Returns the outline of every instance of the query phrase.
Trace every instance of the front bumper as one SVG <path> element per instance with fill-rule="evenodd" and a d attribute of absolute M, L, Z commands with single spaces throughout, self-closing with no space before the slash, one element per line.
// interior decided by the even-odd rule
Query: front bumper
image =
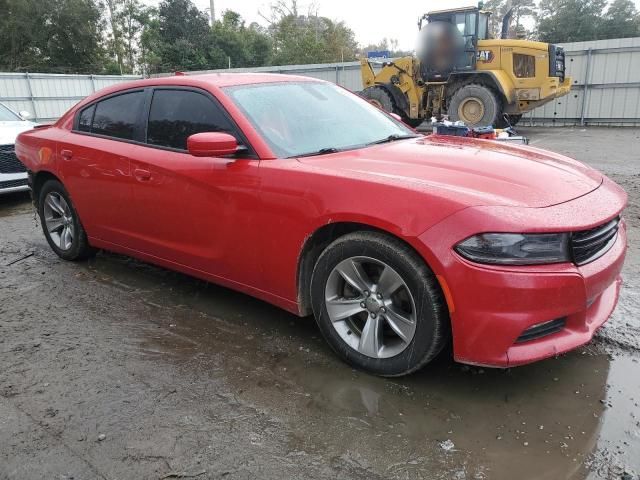
<path fill-rule="evenodd" d="M 606 254 L 591 263 L 579 267 L 571 263 L 535 266 L 492 266 L 475 264 L 459 256 L 453 248 L 459 241 L 481 231 L 517 231 L 528 225 L 527 231 L 578 231 L 594 227 L 618 215 L 625 205 L 626 195 L 608 179 L 602 187 L 591 193 L 573 201 L 551 207 L 536 209 L 505 207 L 472 207 L 455 214 L 426 232 L 420 238 L 421 243 L 428 246 L 433 259 L 426 259 L 433 265 L 447 295 L 452 327 L 455 360 L 465 363 L 499 367 L 517 366 L 561 354 L 589 342 L 597 330 L 609 317 L 617 303 L 627 240 L 625 222 L 621 222 L 616 242 Z M 565 319 L 565 326 L 559 331 L 543 337 L 519 343 L 518 339 L 528 328 L 557 319 Z"/>

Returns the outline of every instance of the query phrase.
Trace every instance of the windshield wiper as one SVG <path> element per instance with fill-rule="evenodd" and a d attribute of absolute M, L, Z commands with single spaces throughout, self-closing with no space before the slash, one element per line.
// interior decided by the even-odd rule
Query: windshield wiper
<path fill-rule="evenodd" d="M 296 157 L 305 157 L 322 155 L 327 154 L 340 152 L 341 150 L 337 148 L 333 147 L 327 147 L 321 149 L 317 151 L 306 153 L 293 156 Z"/>
<path fill-rule="evenodd" d="M 379 144 L 388 143 L 399 140 L 414 138 L 418 138 L 420 135 L 411 134 L 403 135 L 397 134 L 393 134 L 383 139 L 374 141 L 367 144 L 368 145 L 372 145 Z"/>

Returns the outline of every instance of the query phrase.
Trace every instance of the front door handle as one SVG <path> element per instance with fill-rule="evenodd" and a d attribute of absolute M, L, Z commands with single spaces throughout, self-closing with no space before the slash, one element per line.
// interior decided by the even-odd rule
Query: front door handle
<path fill-rule="evenodd" d="M 135 169 L 133 173 L 134 173 L 134 177 L 139 181 L 147 181 L 151 179 L 151 172 L 147 170 L 143 169 Z"/>
<path fill-rule="evenodd" d="M 72 151 L 67 149 L 63 149 L 60 153 L 63 159 L 67 160 L 71 160 L 71 159 L 73 155 Z"/>

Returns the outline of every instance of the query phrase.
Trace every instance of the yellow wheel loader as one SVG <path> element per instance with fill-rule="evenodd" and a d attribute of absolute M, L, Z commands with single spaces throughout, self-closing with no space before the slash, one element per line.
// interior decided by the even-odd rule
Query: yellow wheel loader
<path fill-rule="evenodd" d="M 483 11 L 481 3 L 478 8 L 472 7 L 432 12 L 424 15 L 419 21 L 420 37 L 417 55 L 384 62 L 377 74 L 368 58 L 361 59 L 363 87 L 362 96 L 381 108 L 401 116 L 406 123 L 415 126 L 432 117 L 441 118 L 446 115 L 452 121 L 460 120 L 471 126 L 489 126 L 503 127 L 516 124 L 523 114 L 556 98 L 569 94 L 572 79 L 565 77 L 565 55 L 563 49 L 554 45 L 540 42 L 506 38 L 511 14 L 507 13 L 503 19 L 501 39 L 489 39 L 489 12 Z"/>

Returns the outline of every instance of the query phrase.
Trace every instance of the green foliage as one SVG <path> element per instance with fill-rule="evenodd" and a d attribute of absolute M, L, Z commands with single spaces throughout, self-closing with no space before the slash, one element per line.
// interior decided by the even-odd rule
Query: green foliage
<path fill-rule="evenodd" d="M 149 10 L 138 0 L 105 0 L 107 22 L 110 28 L 106 44 L 109 61 L 107 69 L 116 73 L 135 73 L 140 62 L 140 45 L 142 33 L 149 22 Z"/>
<path fill-rule="evenodd" d="M 92 73 L 100 72 L 104 64 L 104 51 L 102 47 L 102 22 L 101 5 L 94 0 L 0 0 L 0 10 L 4 13 L 0 18 L 0 70 L 21 71 Z"/>
<path fill-rule="evenodd" d="M 538 35 L 540 40 L 557 43 L 631 37 L 640 35 L 640 18 L 633 2 L 629 0 L 615 0 L 605 12 L 607 0 L 541 0 L 537 19 Z"/>
<path fill-rule="evenodd" d="M 290 4 L 280 1 L 272 6 L 272 13 L 268 30 L 273 42 L 273 63 L 277 65 L 336 62 L 355 60 L 357 51 L 357 44 L 353 31 L 342 22 L 335 22 L 325 17 L 309 12 L 305 15 L 298 13 L 297 2 L 292 0 Z"/>
<path fill-rule="evenodd" d="M 239 14 L 228 9 L 223 15 L 222 20 L 216 21 L 210 36 L 210 46 L 211 68 L 223 68 L 228 67 L 230 62 L 232 67 L 250 67 L 266 65 L 270 62 L 271 48 L 271 41 L 265 31 L 257 24 L 252 24 L 247 27 Z"/>
<path fill-rule="evenodd" d="M 609 38 L 623 38 L 640 36 L 640 15 L 633 1 L 631 0 L 616 0 L 611 3 L 603 20 L 601 25 L 599 37 L 604 39 Z"/>

